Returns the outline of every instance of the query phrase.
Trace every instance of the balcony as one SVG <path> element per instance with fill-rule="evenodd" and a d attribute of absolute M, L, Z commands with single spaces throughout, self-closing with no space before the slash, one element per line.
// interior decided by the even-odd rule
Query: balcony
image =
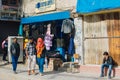
<path fill-rule="evenodd" d="M 20 19 L 20 9 L 21 8 L 12 6 L 2 5 L 2 7 L 0 9 L 0 19 L 3 20 L 10 20 L 19 21 Z"/>

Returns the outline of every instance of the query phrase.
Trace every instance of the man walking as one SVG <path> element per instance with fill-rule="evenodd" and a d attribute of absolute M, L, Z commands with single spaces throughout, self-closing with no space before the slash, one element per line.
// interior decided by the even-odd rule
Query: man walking
<path fill-rule="evenodd" d="M 28 60 L 28 75 L 30 75 L 32 69 L 32 73 L 35 74 L 35 70 L 36 60 L 36 47 L 33 41 L 33 38 L 31 37 L 30 36 L 29 41 L 26 46 L 26 57 Z"/>
<path fill-rule="evenodd" d="M 20 53 L 20 46 L 18 42 L 17 43 L 17 39 L 16 36 L 13 40 L 13 42 L 10 47 L 10 51 L 12 56 L 12 64 L 14 73 L 17 74 L 16 70 L 17 68 L 17 64 Z"/>

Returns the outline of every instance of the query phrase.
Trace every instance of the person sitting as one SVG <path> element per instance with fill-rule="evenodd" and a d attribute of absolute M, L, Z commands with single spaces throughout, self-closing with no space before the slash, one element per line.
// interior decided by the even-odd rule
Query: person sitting
<path fill-rule="evenodd" d="M 101 67 L 101 73 L 100 77 L 104 77 L 104 68 L 107 67 L 109 71 L 108 76 L 109 80 L 111 78 L 111 74 L 113 66 L 113 58 L 107 53 L 109 52 L 104 52 L 103 54 L 104 58 L 103 59 L 103 63 Z"/>

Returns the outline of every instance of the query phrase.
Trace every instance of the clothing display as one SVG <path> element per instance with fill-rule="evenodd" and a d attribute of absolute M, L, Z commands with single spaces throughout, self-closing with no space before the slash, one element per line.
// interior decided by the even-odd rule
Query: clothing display
<path fill-rule="evenodd" d="M 38 31 L 39 35 L 44 35 L 47 29 L 47 28 L 45 24 L 40 24 L 36 27 L 38 27 Z"/>
<path fill-rule="evenodd" d="M 68 50 L 68 54 L 72 56 L 73 56 L 73 55 L 75 52 L 74 44 L 74 40 L 73 37 L 70 37 L 69 45 Z"/>
<path fill-rule="evenodd" d="M 64 45 L 65 51 L 68 51 L 69 43 L 70 38 L 70 34 L 69 33 L 65 34 L 65 32 L 63 36 L 64 41 Z"/>
<path fill-rule="evenodd" d="M 61 32 L 66 33 L 71 33 L 74 28 L 74 26 L 73 21 L 69 19 L 64 19 L 66 20 L 63 20 L 61 31 Z"/>
<path fill-rule="evenodd" d="M 44 39 L 44 43 L 45 43 L 46 50 L 50 50 L 50 48 L 52 45 L 52 41 L 53 37 L 52 36 L 47 34 Z"/>
<path fill-rule="evenodd" d="M 32 32 L 32 36 L 36 39 L 34 40 L 37 40 L 36 50 L 37 52 L 37 58 L 45 58 L 45 56 L 48 56 L 54 58 L 58 58 L 56 57 L 63 59 L 61 60 L 66 61 L 65 58 L 65 54 L 69 55 L 73 55 L 74 53 L 74 44 L 73 40 L 74 42 L 73 38 L 70 37 L 73 36 L 73 32 L 75 27 L 72 19 L 71 18 L 69 19 L 62 20 L 56 21 L 47 21 L 42 23 L 38 23 L 34 24 L 31 28 Z M 30 51 L 29 49 L 29 55 L 33 55 L 34 49 L 32 49 L 32 46 L 31 44 L 28 45 L 31 45 L 31 47 L 29 47 Z M 43 59 L 37 59 L 39 63 L 43 61 L 44 63 Z M 45 41 L 43 41 L 39 38 L 41 38 Z M 54 52 L 54 51 L 58 50 L 57 51 L 59 52 Z M 39 70 L 42 72 L 44 71 Z M 53 53 L 50 52 L 53 51 L 53 52 Z M 49 60 L 48 61 L 49 63 Z M 40 68 L 40 65 L 39 66 Z"/>
<path fill-rule="evenodd" d="M 46 35 L 45 36 L 44 41 L 46 49 L 46 50 L 50 50 L 51 46 L 52 48 L 52 43 L 53 35 L 51 33 L 51 24 L 48 24 L 47 27 Z"/>
<path fill-rule="evenodd" d="M 64 39 L 57 38 L 56 41 L 57 47 L 64 47 Z"/>

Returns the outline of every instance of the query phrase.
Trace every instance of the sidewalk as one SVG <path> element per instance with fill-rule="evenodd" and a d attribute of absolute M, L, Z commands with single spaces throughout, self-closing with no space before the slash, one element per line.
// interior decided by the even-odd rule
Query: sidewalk
<path fill-rule="evenodd" d="M 75 73 L 59 72 L 57 71 L 46 72 L 45 71 L 44 76 L 40 76 L 39 74 L 33 75 L 29 75 L 31 76 L 27 75 L 27 66 L 22 64 L 18 64 L 18 66 L 17 70 L 18 74 L 14 74 L 12 71 L 12 65 L 10 64 L 5 64 L 0 62 L 0 80 L 107 80 L 106 76 L 105 78 L 100 78 L 99 75 L 96 74 L 96 75 L 87 74 Z M 110 80 L 120 80 L 120 78 L 113 78 Z M 36 65 L 36 73 L 38 73 L 38 68 Z"/>

